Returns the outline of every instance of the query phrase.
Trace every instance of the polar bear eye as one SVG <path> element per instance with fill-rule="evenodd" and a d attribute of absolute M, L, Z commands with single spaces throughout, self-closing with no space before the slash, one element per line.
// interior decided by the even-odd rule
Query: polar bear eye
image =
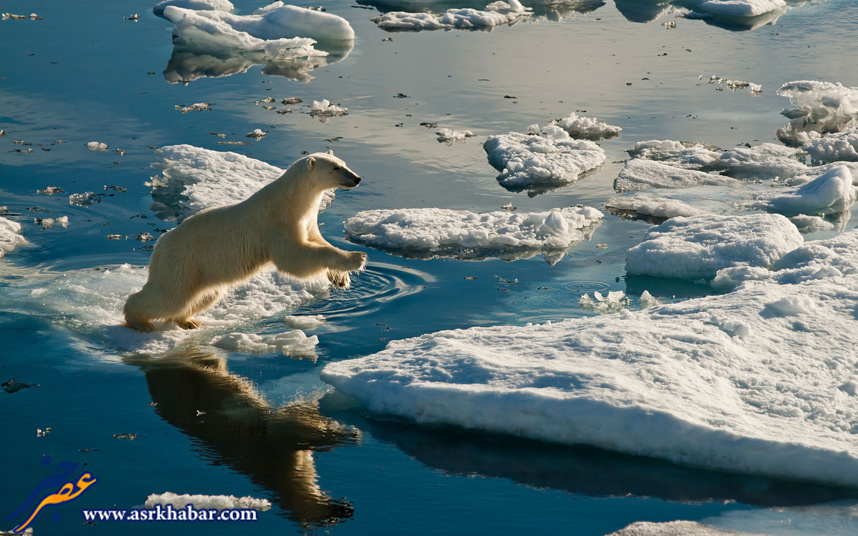
<path fill-rule="evenodd" d="M 342 169 L 340 168 L 342 167 L 335 165 L 333 168 L 334 171 L 338 171 Z"/>

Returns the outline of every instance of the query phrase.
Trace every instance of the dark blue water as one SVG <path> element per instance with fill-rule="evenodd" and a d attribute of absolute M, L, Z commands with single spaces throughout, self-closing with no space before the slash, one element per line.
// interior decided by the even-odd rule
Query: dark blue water
<path fill-rule="evenodd" d="M 191 342 L 166 355 L 130 355 L 98 341 L 79 300 L 68 314 L 50 300 L 63 285 L 97 285 L 82 275 L 123 264 L 146 265 L 151 254 L 138 233 L 158 235 L 176 224 L 159 219 L 150 208 L 155 147 L 184 143 L 215 150 L 232 150 L 284 168 L 306 151 L 333 150 L 366 179 L 358 189 L 342 195 L 320 217 L 324 234 L 341 248 L 360 249 L 342 240 L 342 220 L 371 208 L 441 207 L 487 212 L 511 202 L 524 212 L 580 203 L 601 207 L 632 143 L 649 139 L 690 139 L 724 146 L 773 141 L 788 102 L 774 94 L 783 82 L 811 77 L 858 86 L 858 65 L 842 59 L 854 50 L 855 4 L 842 0 L 795 6 L 773 25 L 742 32 L 701 21 L 678 19 L 676 30 L 667 30 L 657 21 L 642 23 L 610 2 L 558 22 L 545 20 L 482 32 L 383 33 L 369 20 L 377 11 L 338 1 L 326 7 L 349 20 L 359 37 L 346 58 L 310 72 L 314 79 L 304 82 L 262 73 L 259 65 L 228 77 L 202 77 L 185 85 L 168 83 L 163 74 L 173 53 L 170 23 L 151 14 L 151 3 L 98 1 L 84 5 L 6 0 L 0 11 L 43 16 L 43 20 L 0 21 L 0 192 L 0 200 L 30 243 L 0 260 L 0 383 L 12 378 L 35 386 L 0 396 L 0 515 L 7 517 L 65 460 L 96 476 L 99 481 L 73 502 L 48 508 L 33 523 L 35 534 L 233 534 L 237 533 L 424 534 L 607 534 L 636 521 L 701 520 L 764 507 L 813 504 L 857 496 L 857 492 L 678 467 L 661 461 L 381 419 L 325 388 L 316 375 L 325 363 L 380 351 L 388 341 L 451 328 L 546 321 L 592 314 L 577 307 L 580 294 L 597 290 L 649 291 L 668 300 L 708 294 L 707 287 L 624 277 L 625 250 L 640 241 L 649 225 L 608 216 L 593 236 L 552 267 L 540 257 L 513 262 L 404 259 L 371 249 L 369 270 L 355 277 L 353 290 L 319 296 L 290 314 L 323 314 L 328 322 L 317 330 L 319 360 L 230 354 Z M 622 137 L 601 142 L 609 157 L 603 170 L 569 187 L 532 198 L 501 189 L 480 145 L 481 137 L 523 129 L 573 111 L 624 127 Z M 274 505 L 254 523 L 83 523 L 81 508 L 135 508 L 151 494 L 165 492 L 265 497 Z M 705 81 L 712 74 L 763 83 L 762 97 L 714 91 Z M 307 115 L 309 102 L 324 98 L 348 107 L 350 115 L 322 123 Z M 423 121 L 479 134 L 463 144 L 441 145 Z M 290 114 L 278 114 L 254 103 L 269 96 L 303 98 Z M 266 138 L 246 146 L 221 146 L 215 131 L 237 141 L 256 127 L 268 130 Z M 101 193 L 100 202 L 86 207 L 68 205 L 69 193 Z M 70 226 L 41 230 L 33 218 L 69 216 Z M 260 334 L 283 331 L 279 317 L 257 322 Z M 212 111 L 181 113 L 174 107 L 208 101 Z M 90 140 L 109 144 L 106 153 L 88 150 Z M 235 6 L 246 13 L 259 6 L 242 0 Z M 59 186 L 65 193 L 39 194 L 46 186 Z M 104 291 L 93 286 L 93 308 Z"/>

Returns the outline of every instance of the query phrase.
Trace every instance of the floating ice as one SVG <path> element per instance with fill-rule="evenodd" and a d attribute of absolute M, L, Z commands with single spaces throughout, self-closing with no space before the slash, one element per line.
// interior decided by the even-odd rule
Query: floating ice
<path fill-rule="evenodd" d="M 469 8 L 457 9 L 451 9 L 440 15 L 429 13 L 414 13 L 398 11 L 388 12 L 371 20 L 381 28 L 387 30 L 408 30 L 413 31 L 447 29 L 489 30 L 504 24 L 511 24 L 531 16 L 530 8 L 526 8 L 517 0 L 510 0 L 509 3 L 500 0 L 487 5 L 484 11 Z"/>
<path fill-rule="evenodd" d="M 583 176 L 600 168 L 606 160 L 605 151 L 591 140 L 573 140 L 561 127 L 550 125 L 542 128 L 540 134 L 525 134 L 514 132 L 504 135 L 490 136 L 484 144 L 490 164 L 501 172 L 497 178 L 501 185 L 512 191 L 528 190 L 531 196 L 576 182 Z M 530 130 L 541 130 L 537 127 Z"/>
<path fill-rule="evenodd" d="M 615 190 L 619 192 L 644 190 L 656 188 L 669 189 L 681 189 L 704 185 L 737 186 L 741 184 L 738 180 L 720 175 L 664 164 L 660 162 L 634 158 L 628 161 L 614 183 Z"/>
<path fill-rule="evenodd" d="M 494 257 L 509 260 L 529 258 L 543 252 L 547 261 L 552 264 L 559 260 L 572 245 L 588 238 L 601 221 L 602 213 L 592 207 L 570 207 L 546 212 L 516 213 L 501 211 L 479 214 L 471 212 L 436 208 L 388 210 L 373 210 L 361 212 L 345 222 L 346 238 L 353 242 L 411 257 L 427 258 L 447 256 L 470 260 Z"/>
<path fill-rule="evenodd" d="M 847 256 L 834 264 L 853 266 L 851 275 L 819 278 L 798 284 L 779 284 L 773 280 L 739 287 L 733 292 L 644 309 L 542 325 L 482 327 L 436 333 L 389 343 L 385 350 L 367 357 L 327 364 L 321 378 L 374 412 L 403 416 L 421 423 L 440 423 L 567 444 L 586 444 L 631 454 L 663 458 L 679 464 L 855 487 L 858 483 L 858 444 L 855 440 L 858 400 L 840 388 L 856 376 L 854 348 L 858 341 L 858 270 L 858 230 L 835 248 L 828 244 L 829 261 L 843 253 Z M 815 257 L 806 245 L 794 252 L 799 258 Z M 766 230 L 759 239 L 746 239 L 749 244 L 768 241 Z"/>
<path fill-rule="evenodd" d="M 318 118 L 320 121 L 325 122 L 331 117 L 348 115 L 348 111 L 347 108 L 333 104 L 328 99 L 324 99 L 321 101 L 313 101 L 310 113 L 311 117 Z"/>
<path fill-rule="evenodd" d="M 246 134 L 246 137 L 255 139 L 257 141 L 265 137 L 267 134 L 266 132 L 260 129 L 256 129 Z"/>
<path fill-rule="evenodd" d="M 240 202 L 283 174 L 285 170 L 236 153 L 214 151 L 187 145 L 178 145 L 159 148 L 154 154 L 162 161 L 151 165 L 162 172 L 160 176 L 151 177 L 153 203 L 151 208 L 163 219 L 182 219 L 202 209 Z M 329 206 L 335 196 L 330 190 L 322 204 L 322 208 Z"/>
<path fill-rule="evenodd" d="M 803 80 L 790 82 L 783 85 L 777 91 L 777 95 L 789 98 L 791 103 L 799 108 L 782 112 L 791 123 L 777 132 L 778 138 L 789 145 L 805 145 L 818 135 L 840 132 L 853 124 L 858 116 L 858 88 L 846 87 L 839 83 Z"/>
<path fill-rule="evenodd" d="M 162 15 L 164 10 L 167 6 L 172 6 L 194 10 L 213 10 L 229 12 L 234 10 L 234 5 L 228 0 L 165 0 L 153 6 L 153 12 L 157 15 Z"/>
<path fill-rule="evenodd" d="M 316 357 L 315 349 L 318 343 L 318 336 L 307 337 L 302 330 L 295 330 L 278 334 L 265 336 L 252 333 L 241 333 L 235 332 L 215 338 L 212 342 L 213 346 L 230 351 L 254 354 L 264 354 L 278 352 L 288 356 L 297 357 Z"/>
<path fill-rule="evenodd" d="M 809 145 L 804 148 L 814 161 L 829 163 L 839 161 L 858 161 L 858 124 L 853 124 L 846 132 L 838 133 L 828 134 L 820 138 L 814 139 Z"/>
<path fill-rule="evenodd" d="M 829 279 L 839 283 L 846 279 L 858 276 L 858 231 L 853 230 L 826 240 L 811 241 L 783 256 L 770 269 L 761 267 L 736 267 L 719 270 L 712 282 L 713 287 L 720 290 L 728 290 L 746 281 L 755 281 L 772 282 L 780 284 L 794 284 L 823 279 Z"/>
<path fill-rule="evenodd" d="M 152 494 L 148 496 L 144 504 L 144 508 L 152 508 L 156 505 L 171 505 L 176 509 L 182 509 L 188 505 L 192 505 L 197 510 L 212 509 L 222 510 L 229 509 L 252 509 L 262 511 L 268 511 L 271 507 L 271 503 L 266 499 L 260 499 L 248 496 L 238 498 L 232 495 L 202 495 L 178 494 L 171 492 L 167 492 L 160 494 Z"/>
<path fill-rule="evenodd" d="M 68 216 L 62 216 L 57 218 L 53 218 L 35 219 L 35 224 L 40 225 L 42 230 L 48 229 L 58 224 L 64 228 L 68 228 L 69 221 Z"/>
<path fill-rule="evenodd" d="M 797 160 L 799 151 L 793 148 L 771 143 L 764 143 L 758 146 L 748 147 L 738 147 L 724 152 L 720 159 L 720 164 L 727 169 L 725 173 L 733 177 L 754 179 L 778 177 L 783 178 L 790 177 L 808 171 L 809 167 Z"/>
<path fill-rule="evenodd" d="M 85 192 L 83 193 L 74 193 L 69 196 L 69 204 L 79 206 L 88 206 L 94 203 L 100 203 L 101 199 L 99 195 L 92 192 Z"/>
<path fill-rule="evenodd" d="M 628 273 L 663 277 L 696 280 L 701 278 L 712 279 L 720 269 L 738 266 L 747 266 L 768 268 L 785 254 L 802 245 L 804 241 L 797 228 L 785 217 L 775 214 L 754 214 L 737 216 L 705 215 L 687 218 L 674 218 L 649 230 L 644 241 L 627 252 L 626 269 Z"/>
<path fill-rule="evenodd" d="M 21 234 L 21 225 L 14 221 L 9 220 L 0 216 L 0 258 L 9 253 L 19 245 L 28 243 Z"/>
<path fill-rule="evenodd" d="M 590 309 L 602 313 L 615 312 L 627 308 L 631 302 L 625 295 L 624 291 L 611 291 L 603 296 L 599 291 L 594 291 L 592 298 L 586 293 L 581 296 L 579 300 L 579 306 L 584 309 Z"/>
<path fill-rule="evenodd" d="M 618 531 L 612 533 L 606 536 L 765 536 L 761 534 L 742 533 L 731 531 L 720 530 L 697 522 L 689 521 L 674 521 L 670 522 L 659 523 L 649 522 L 636 522 Z"/>
<path fill-rule="evenodd" d="M 109 148 L 107 144 L 100 142 L 95 141 L 91 141 L 86 144 L 89 149 L 95 151 L 105 151 Z"/>
<path fill-rule="evenodd" d="M 317 328 L 322 325 L 327 321 L 323 315 L 314 315 L 310 316 L 306 315 L 298 316 L 288 315 L 283 318 L 283 322 L 288 326 L 294 329 L 307 330 L 311 330 Z"/>
<path fill-rule="evenodd" d="M 776 191 L 757 196 L 756 206 L 763 208 L 768 211 L 787 215 L 810 214 L 830 214 L 843 212 L 849 209 L 858 199 L 858 192 L 853 185 L 853 175 L 847 167 L 839 166 L 831 169 L 814 180 L 796 188 L 791 188 L 788 192 Z"/>
<path fill-rule="evenodd" d="M 562 128 L 573 138 L 578 139 L 600 140 L 618 136 L 621 132 L 622 128 L 599 121 L 595 118 L 580 116 L 573 112 L 559 120 L 552 121 L 552 123 Z"/>
<path fill-rule="evenodd" d="M 467 137 L 475 137 L 475 134 L 469 130 L 459 131 L 446 128 L 443 128 L 436 132 L 437 138 L 439 142 L 450 144 L 454 142 L 464 142 Z"/>
<path fill-rule="evenodd" d="M 835 229 L 834 223 L 830 222 L 819 216 L 800 214 L 790 217 L 790 221 L 798 228 L 801 233 L 806 234 Z"/>
<path fill-rule="evenodd" d="M 194 111 L 211 111 L 211 103 L 200 102 L 202 103 L 196 103 L 192 105 L 188 106 L 175 105 L 175 109 L 179 111 L 184 114 Z"/>
<path fill-rule="evenodd" d="M 628 151 L 631 156 L 635 158 L 665 162 L 673 166 L 688 169 L 706 169 L 719 167 L 722 151 L 716 147 L 696 142 L 687 142 L 668 140 L 650 140 L 635 143 L 634 147 Z"/>
<path fill-rule="evenodd" d="M 634 194 L 629 196 L 613 196 L 604 203 L 609 212 L 620 213 L 628 213 L 659 218 L 671 218 L 681 216 L 696 216 L 702 211 L 679 200 L 645 194 Z"/>

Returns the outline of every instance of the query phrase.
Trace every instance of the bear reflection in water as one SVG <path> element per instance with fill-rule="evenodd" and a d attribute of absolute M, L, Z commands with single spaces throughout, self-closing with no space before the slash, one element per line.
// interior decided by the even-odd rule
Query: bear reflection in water
<path fill-rule="evenodd" d="M 208 352 L 186 351 L 156 358 L 130 358 L 128 363 L 139 367 L 145 374 L 150 394 L 160 417 L 186 434 L 199 440 L 215 454 L 219 461 L 250 477 L 253 482 L 272 491 L 288 518 L 304 526 L 317 527 L 337 523 L 352 516 L 353 508 L 347 501 L 333 499 L 320 491 L 313 453 L 342 445 L 355 444 L 359 438 L 359 432 L 320 415 L 317 402 L 300 402 L 280 408 L 272 408 L 257 394 L 249 381 L 228 371 L 224 357 Z"/>

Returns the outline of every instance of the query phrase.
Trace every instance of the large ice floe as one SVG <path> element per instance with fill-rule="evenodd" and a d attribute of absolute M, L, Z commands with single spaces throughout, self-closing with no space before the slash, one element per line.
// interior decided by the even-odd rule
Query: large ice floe
<path fill-rule="evenodd" d="M 822 243 L 803 244 L 797 233 L 786 239 L 777 236 L 777 229 L 791 224 L 779 216 L 771 216 L 764 230 L 744 240 L 750 252 L 760 243 L 767 250 L 759 258 L 775 260 L 773 268 L 758 266 L 753 270 L 771 273 L 771 278 L 747 281 L 731 292 L 638 310 L 538 325 L 482 327 L 436 333 L 389 343 L 385 350 L 362 358 L 328 364 L 321 378 L 376 413 L 398 415 L 421 423 L 446 424 L 567 444 L 586 444 L 620 452 L 661 458 L 680 464 L 747 474 L 763 474 L 795 480 L 858 486 L 858 365 L 853 350 L 858 341 L 858 229 Z M 686 258 L 699 254 L 689 249 Z M 781 254 L 793 244 L 793 252 Z"/>
<path fill-rule="evenodd" d="M 604 150 L 591 140 L 572 139 L 562 127 L 553 124 L 549 124 L 541 128 L 537 125 L 530 125 L 527 134 L 515 132 L 503 135 L 489 136 L 484 146 L 490 164 L 501 172 L 497 178 L 501 185 L 511 191 L 528 191 L 529 195 L 534 196 L 576 182 L 582 177 L 598 169 L 604 164 L 606 157 Z"/>
<path fill-rule="evenodd" d="M 601 222 L 602 213 L 591 207 L 580 206 L 553 210 L 545 212 L 515 213 L 500 211 L 480 214 L 467 211 L 435 208 L 363 211 L 345 222 L 346 239 L 407 257 L 428 258 L 447 256 L 463 260 L 477 260 L 494 257 L 506 260 L 529 258 L 542 253 L 546 261 L 553 264 L 560 260 L 571 246 L 589 238 Z"/>
<path fill-rule="evenodd" d="M 784 216 L 773 214 L 750 214 L 737 216 L 705 215 L 690 217 L 677 217 L 649 229 L 643 242 L 631 248 L 627 253 L 626 272 L 633 274 L 685 279 L 713 279 L 720 269 L 738 266 L 770 267 L 785 254 L 802 245 L 803 239 L 797 228 Z"/>
<path fill-rule="evenodd" d="M 487 5 L 483 11 L 471 8 L 450 9 L 442 14 L 435 14 L 423 12 L 410 12 L 396 11 L 385 13 L 372 19 L 379 27 L 386 30 L 409 31 L 434 30 L 445 29 L 485 30 L 489 31 L 498 26 L 515 23 L 531 16 L 531 10 L 525 7 L 517 0 L 503 1 L 499 0 Z"/>
<path fill-rule="evenodd" d="M 26 239 L 21 235 L 21 225 L 18 223 L 0 216 L 0 258 L 12 251 L 19 245 L 27 243 Z"/>
<path fill-rule="evenodd" d="M 305 81 L 310 79 L 309 70 L 343 58 L 351 51 L 355 36 L 353 28 L 344 18 L 326 12 L 285 4 L 279 1 L 261 8 L 251 15 L 236 15 L 220 8 L 192 9 L 171 5 L 164 6 L 160 15 L 174 23 L 173 34 L 174 50 L 164 74 L 168 82 L 189 82 L 203 76 L 226 76 L 245 71 L 255 64 L 264 64 L 262 72 Z"/>

